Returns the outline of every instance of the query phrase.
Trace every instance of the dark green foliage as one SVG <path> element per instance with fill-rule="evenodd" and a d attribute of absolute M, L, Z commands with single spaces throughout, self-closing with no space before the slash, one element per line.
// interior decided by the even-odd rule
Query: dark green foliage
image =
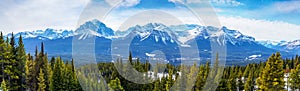
<path fill-rule="evenodd" d="M 124 91 L 124 89 L 121 85 L 119 78 L 117 78 L 115 79 L 109 82 L 111 83 L 107 84 L 111 87 L 111 90 L 110 91 L 112 90 L 113 91 L 113 90 L 118 91 Z"/>
<path fill-rule="evenodd" d="M 290 75 L 288 82 L 291 85 L 287 86 L 293 90 L 299 89 L 300 85 L 300 71 L 299 58 L 298 54 L 295 58 L 282 60 L 279 53 L 271 55 L 267 62 L 254 63 L 243 66 L 227 66 L 223 67 L 219 65 L 218 54 L 213 62 L 208 62 L 205 64 L 199 65 L 195 63 L 194 65 L 182 65 L 160 64 L 158 63 L 154 64 L 150 64 L 150 60 L 133 59 L 131 52 L 129 53 L 128 62 L 130 64 L 123 63 L 121 58 L 115 61 L 123 67 L 133 67 L 136 71 L 146 74 L 141 80 L 149 80 L 153 83 L 143 84 L 137 84 L 127 80 L 119 74 L 114 63 L 106 63 L 88 64 L 75 68 L 74 60 L 69 61 L 60 59 L 61 57 L 48 59 L 46 51 L 44 50 L 44 46 L 48 46 L 42 43 L 40 49 L 40 53 L 37 46 L 34 56 L 26 54 L 21 35 L 17 43 L 13 34 L 5 39 L 4 39 L 1 32 L 0 43 L 0 61 L 1 67 L 0 76 L 1 86 L 4 91 L 10 90 L 19 91 L 81 91 L 85 90 L 90 91 L 105 91 L 109 90 L 122 91 L 188 91 L 190 90 L 195 91 L 209 91 L 213 90 L 222 91 L 252 91 L 258 89 L 262 91 L 271 91 L 269 90 L 280 91 L 285 90 L 283 78 L 285 73 L 289 73 Z M 137 78 L 132 75 L 130 72 L 124 74 L 133 79 Z M 153 72 L 153 79 L 147 75 L 149 71 Z M 160 78 L 158 74 L 167 74 Z M 255 88 L 255 84 L 259 86 L 259 88 Z M 214 89 L 209 87 L 217 87 Z M 128 69 L 121 69 L 125 71 Z"/>
<path fill-rule="evenodd" d="M 300 89 L 300 70 L 299 72 L 300 68 L 300 65 L 298 64 L 295 69 L 292 69 L 290 75 L 289 82 L 290 84 L 290 88 L 293 90 Z"/>
<path fill-rule="evenodd" d="M 46 86 L 44 76 L 44 74 L 41 68 L 39 74 L 39 75 L 37 79 L 38 79 L 38 90 L 36 91 L 46 91 Z"/>
<path fill-rule="evenodd" d="M 264 69 L 262 71 L 258 79 L 257 78 L 258 87 L 259 85 L 259 90 L 264 91 L 269 90 L 273 90 L 280 91 L 284 90 L 284 83 L 285 85 L 284 78 L 284 72 L 283 65 L 284 61 L 281 59 L 281 55 L 278 53 L 276 53 L 271 56 L 266 63 L 266 65 Z"/>

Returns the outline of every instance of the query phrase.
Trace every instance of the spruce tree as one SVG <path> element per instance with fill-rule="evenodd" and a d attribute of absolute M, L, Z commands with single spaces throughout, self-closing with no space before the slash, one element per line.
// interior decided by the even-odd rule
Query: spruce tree
<path fill-rule="evenodd" d="M 1 87 L 2 91 L 8 91 L 7 85 L 4 79 L 3 79 L 1 83 Z"/>
<path fill-rule="evenodd" d="M 55 57 L 52 57 L 50 61 L 50 65 L 52 70 L 53 70 L 55 62 Z"/>
<path fill-rule="evenodd" d="M 4 67 L 5 79 L 7 79 L 7 84 L 8 89 L 13 90 L 17 90 L 21 87 L 19 83 L 18 84 L 19 78 L 20 78 L 18 74 L 21 72 L 18 69 L 18 62 L 16 60 L 16 54 L 15 43 L 12 42 L 15 42 L 14 39 L 13 33 L 9 42 L 9 38 L 7 36 L 6 45 L 6 51 L 4 55 L 5 55 L 4 58 L 7 61 L 3 63 L 6 65 Z"/>
<path fill-rule="evenodd" d="M 230 73 L 229 78 L 227 82 L 227 86 L 230 91 L 236 91 L 237 89 L 237 84 L 236 79 L 237 77 L 235 76 L 237 76 L 234 71 L 234 67 L 235 66 L 231 67 L 229 73 Z"/>
<path fill-rule="evenodd" d="M 173 74 L 173 70 L 170 64 L 168 64 L 168 74 L 165 86 L 166 88 L 165 87 L 166 91 L 169 91 L 172 86 L 173 82 L 173 76 L 172 78 Z"/>
<path fill-rule="evenodd" d="M 124 91 L 124 88 L 123 88 L 119 79 L 120 78 L 115 78 L 114 80 L 110 81 L 111 82 L 107 85 L 113 89 L 110 89 L 110 91 L 114 91 L 112 90 L 119 91 Z"/>
<path fill-rule="evenodd" d="M 243 77 L 246 77 L 244 78 L 248 77 L 249 72 L 251 68 L 251 64 L 250 64 L 248 65 L 247 65 L 245 70 L 243 74 Z"/>
<path fill-rule="evenodd" d="M 43 70 L 41 68 L 39 74 L 39 75 L 37 79 L 38 79 L 38 90 L 36 91 L 46 91 L 46 86 L 44 76 Z"/>
<path fill-rule="evenodd" d="M 285 85 L 284 78 L 283 61 L 281 58 L 281 57 L 280 53 L 276 53 L 276 55 L 274 54 L 270 57 L 266 63 L 266 65 L 264 69 L 262 70 L 261 74 L 257 80 L 258 86 L 260 91 L 273 90 L 280 91 L 284 90 L 284 83 Z"/>
<path fill-rule="evenodd" d="M 238 79 L 237 83 L 238 82 L 237 84 L 238 90 L 241 90 L 239 91 L 244 90 L 244 84 L 242 79 L 243 75 L 242 67 L 239 67 L 238 70 L 238 75 L 237 73 Z"/>
<path fill-rule="evenodd" d="M 300 89 L 300 73 L 299 68 L 300 70 L 300 65 L 298 64 L 295 69 L 292 69 L 290 74 L 289 81 L 290 85 L 290 89 L 294 90 L 293 91 L 297 89 Z"/>
<path fill-rule="evenodd" d="M 5 57 L 7 52 L 6 49 L 6 43 L 4 41 L 3 35 L 1 31 L 0 40 L 0 54 L 1 68 L 1 75 L 0 73 L 1 77 L 1 80 L 0 78 L 1 82 L 2 82 L 2 81 L 5 77 L 4 71 L 4 67 L 7 60 L 5 58 L 7 57 Z"/>
<path fill-rule="evenodd" d="M 159 85 L 160 83 L 159 79 L 158 81 L 155 81 L 154 83 L 154 87 L 153 91 L 160 91 L 160 89 L 161 89 Z"/>
<path fill-rule="evenodd" d="M 24 68 L 25 70 L 25 75 L 26 81 L 25 79 L 26 84 L 25 88 L 26 86 L 27 90 L 31 91 L 35 90 L 36 87 L 34 87 L 35 85 L 35 83 L 33 83 L 35 79 L 35 74 L 34 76 L 35 72 L 35 68 L 34 70 L 35 61 L 34 63 L 32 56 L 31 58 L 30 54 L 28 54 L 28 62 L 27 60 Z"/>
<path fill-rule="evenodd" d="M 253 72 L 250 72 L 248 76 L 244 87 L 245 91 L 253 91 L 254 89 L 254 81 L 253 70 L 250 70 Z"/>
<path fill-rule="evenodd" d="M 132 65 L 133 64 L 132 53 L 133 52 L 129 52 L 129 59 L 128 57 L 129 63 L 128 64 Z"/>
<path fill-rule="evenodd" d="M 195 89 L 194 84 L 195 86 L 194 82 L 195 83 L 197 76 L 198 69 L 197 64 L 196 62 L 190 67 L 189 72 L 187 75 L 187 79 L 186 86 L 187 84 L 186 89 L 187 90 Z"/>
<path fill-rule="evenodd" d="M 65 90 L 64 85 L 65 87 L 64 78 L 64 72 L 63 74 L 65 67 L 63 62 L 60 58 L 56 58 L 56 60 L 53 71 L 52 77 L 50 81 L 51 81 L 50 88 L 51 91 L 54 91 Z"/>
<path fill-rule="evenodd" d="M 25 80 L 25 67 L 24 69 L 26 62 L 25 64 L 27 57 L 26 59 L 26 54 L 22 38 L 22 36 L 20 35 L 17 48 L 16 49 L 16 59 L 19 72 L 20 71 L 17 75 L 19 76 L 18 85 L 22 86 L 17 90 L 21 91 L 25 90 L 26 83 L 25 82 L 26 78 Z"/>
<path fill-rule="evenodd" d="M 43 69 L 44 77 L 46 85 L 46 90 L 49 90 L 50 88 L 49 83 L 50 85 L 50 77 L 49 77 L 50 75 L 49 70 L 50 70 L 52 69 L 48 69 L 49 64 L 47 55 L 44 51 L 44 44 L 42 41 L 41 46 L 41 51 L 39 54 L 36 48 L 36 54 L 37 52 L 35 62 L 36 62 L 35 67 L 35 71 L 36 69 L 35 74 L 36 78 L 39 74 L 39 69 Z M 38 85 L 37 78 L 35 82 L 36 86 Z"/>
<path fill-rule="evenodd" d="M 201 65 L 199 69 L 198 75 L 196 80 L 195 89 L 197 91 L 203 90 L 202 89 L 202 88 L 204 85 L 206 80 L 205 77 L 206 77 L 205 74 L 205 66 L 203 65 Z"/>

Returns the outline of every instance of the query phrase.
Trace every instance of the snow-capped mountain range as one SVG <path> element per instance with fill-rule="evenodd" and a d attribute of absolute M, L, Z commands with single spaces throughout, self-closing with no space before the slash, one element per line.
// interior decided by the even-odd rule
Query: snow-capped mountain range
<path fill-rule="evenodd" d="M 75 31 L 76 34 L 81 34 L 80 39 L 82 39 L 92 36 L 104 37 L 108 38 L 114 36 L 114 31 L 110 28 L 109 28 L 103 23 L 97 20 L 91 20 L 93 21 L 89 21 L 82 25 L 77 29 Z"/>
<path fill-rule="evenodd" d="M 66 38 L 80 34 L 82 39 L 86 38 L 90 36 L 95 36 L 109 38 L 107 39 L 122 37 L 128 35 L 129 33 L 133 33 L 140 36 L 143 39 L 147 38 L 151 33 L 158 33 L 154 35 L 157 35 L 155 39 L 158 41 L 158 37 L 159 35 L 162 39 L 160 40 L 165 40 L 176 41 L 183 44 L 197 37 L 200 37 L 204 39 L 207 39 L 212 36 L 218 33 L 219 31 L 219 35 L 223 35 L 223 33 L 226 37 L 226 40 L 233 44 L 235 44 L 239 42 L 240 41 L 246 41 L 251 42 L 255 41 L 255 38 L 243 34 L 236 30 L 232 30 L 225 28 L 227 27 L 222 27 L 221 29 L 214 27 L 210 26 L 190 25 L 178 25 L 166 26 L 162 24 L 158 23 L 150 23 L 146 25 L 140 26 L 142 25 L 137 25 L 128 29 L 129 30 L 123 31 L 115 31 L 110 28 L 109 28 L 103 23 L 97 20 L 93 20 L 87 22 L 74 31 L 72 30 L 58 30 L 47 28 L 49 29 L 44 30 L 28 31 L 16 33 L 15 36 L 23 35 L 22 36 L 24 39 L 29 38 L 36 38 L 53 40 L 61 38 Z M 7 35 L 11 35 L 11 32 L 10 34 Z"/>
<path fill-rule="evenodd" d="M 44 30 L 29 31 L 21 32 L 14 34 L 14 35 L 19 37 L 21 34 L 23 39 L 30 38 L 48 39 L 53 40 L 53 39 L 66 38 L 72 36 L 74 36 L 74 31 L 70 30 L 57 30 L 49 28 L 48 28 Z M 9 36 L 12 34 L 10 33 L 8 34 L 6 35 Z"/>
<path fill-rule="evenodd" d="M 179 56 L 175 53 L 181 51 L 176 47 L 179 45 L 187 47 L 193 42 L 191 40 L 195 39 L 198 45 L 202 45 L 198 49 L 201 55 L 206 55 L 204 56 L 209 57 L 210 51 L 210 40 L 216 38 L 224 37 L 223 41 L 216 40 L 222 44 L 227 44 L 227 52 L 229 57 L 230 55 L 232 60 L 239 60 L 241 59 L 246 60 L 267 57 L 272 53 L 277 51 L 294 52 L 300 48 L 300 40 L 292 41 L 288 42 L 284 41 L 279 42 L 269 41 L 256 41 L 254 37 L 248 36 L 236 30 L 232 30 L 225 27 L 218 28 L 211 26 L 203 26 L 192 24 L 167 26 L 163 24 L 159 23 L 151 23 L 144 25 L 138 25 L 131 27 L 126 30 L 114 30 L 108 27 L 103 23 L 97 20 L 91 20 L 93 21 L 88 21 L 75 30 L 57 30 L 49 28 L 45 30 L 39 30 L 28 32 L 30 31 L 16 33 L 15 36 L 23 35 L 22 36 L 25 42 L 25 47 L 28 51 L 33 52 L 35 47 L 32 47 L 32 45 L 39 45 L 40 42 L 44 42 L 51 51 L 47 53 L 57 55 L 60 51 L 66 54 L 70 54 L 72 51 L 72 38 L 76 38 L 74 36 L 80 40 L 96 36 L 95 42 L 101 45 L 95 47 L 101 48 L 97 52 L 104 54 L 110 54 L 111 46 L 110 41 L 116 39 L 123 38 L 127 36 L 134 36 L 132 48 L 140 51 L 133 51 L 133 53 L 140 57 L 145 56 L 144 54 L 151 53 L 151 50 L 154 50 L 158 48 L 170 48 L 163 51 L 170 53 L 174 53 L 168 56 Z M 143 48 L 146 46 L 150 46 L 151 47 Z M 254 55 L 260 55 L 258 56 L 252 56 Z M 10 34 L 6 35 L 9 36 Z M 63 51 L 59 50 L 62 49 Z M 144 55 L 137 55 L 142 54 Z"/>
<path fill-rule="evenodd" d="M 265 41 L 258 41 L 259 44 L 260 42 L 260 44 L 265 46 L 269 48 L 280 50 L 287 51 L 291 51 L 298 52 L 298 51 L 300 48 L 300 40 L 288 41 L 272 41 L 269 40 Z"/>

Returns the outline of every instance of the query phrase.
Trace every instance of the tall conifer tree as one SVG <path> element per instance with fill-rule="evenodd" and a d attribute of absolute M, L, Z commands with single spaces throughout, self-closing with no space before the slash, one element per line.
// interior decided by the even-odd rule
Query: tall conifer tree
<path fill-rule="evenodd" d="M 280 53 L 276 53 L 271 56 L 266 63 L 266 65 L 264 69 L 262 70 L 261 74 L 257 80 L 258 86 L 259 86 L 259 90 L 264 91 L 269 90 L 267 91 L 273 90 L 280 91 L 284 90 L 284 84 L 285 84 L 284 80 L 284 76 L 283 61 L 281 58 L 281 57 Z"/>

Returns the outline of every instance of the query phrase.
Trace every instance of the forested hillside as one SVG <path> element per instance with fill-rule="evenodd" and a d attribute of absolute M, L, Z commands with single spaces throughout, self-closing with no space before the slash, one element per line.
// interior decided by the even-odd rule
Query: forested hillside
<path fill-rule="evenodd" d="M 4 39 L 1 32 L 0 41 L 0 61 L 2 67 L 0 72 L 1 78 L 1 88 L 5 91 L 9 90 L 20 91 L 76 91 L 86 90 L 87 91 L 102 91 L 106 90 L 127 91 L 169 91 L 170 89 L 175 89 L 179 91 L 191 91 L 214 90 L 208 87 L 217 86 L 217 91 L 232 91 L 243 90 L 248 91 L 257 90 L 266 91 L 273 90 L 278 91 L 290 89 L 295 90 L 300 88 L 300 70 L 299 57 L 297 56 L 291 59 L 282 59 L 280 53 L 272 54 L 267 61 L 261 60 L 261 63 L 255 63 L 244 66 L 235 65 L 223 67 L 218 65 L 218 56 L 216 59 L 210 60 L 205 64 L 197 65 L 196 63 L 193 65 L 181 65 L 161 64 L 157 63 L 155 67 L 150 64 L 150 60 L 143 61 L 138 59 L 133 58 L 131 54 L 129 56 L 127 60 L 121 59 L 117 60 L 113 63 L 111 62 L 94 64 L 90 64 L 75 68 L 74 61 L 63 60 L 59 57 L 48 58 L 47 54 L 44 50 L 44 45 L 42 42 L 40 49 L 36 47 L 35 54 L 26 54 L 21 36 L 17 36 L 19 40 L 15 40 L 15 36 L 13 35 Z M 145 72 L 144 79 L 153 79 L 153 82 L 149 84 L 137 84 L 127 80 L 120 75 L 114 65 L 121 65 L 125 67 L 133 66 L 138 72 Z M 136 78 L 131 76 L 131 73 L 124 74 L 133 79 Z M 206 85 L 207 81 L 214 84 Z M 220 81 L 215 78 L 221 77 Z M 190 81 L 195 78 L 194 82 Z"/>

